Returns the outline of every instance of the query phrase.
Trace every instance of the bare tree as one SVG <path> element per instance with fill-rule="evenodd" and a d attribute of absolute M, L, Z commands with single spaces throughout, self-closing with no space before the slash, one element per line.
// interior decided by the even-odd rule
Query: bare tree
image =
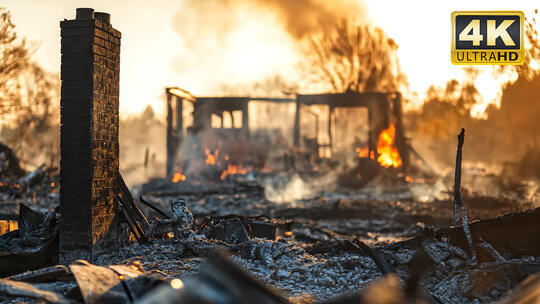
<path fill-rule="evenodd" d="M 19 38 L 15 30 L 15 26 L 12 22 L 10 12 L 0 7 L 0 112 L 1 118 L 0 140 L 10 145 L 22 162 L 32 166 L 39 165 L 43 162 L 52 163 L 56 162 L 59 148 L 58 128 L 59 120 L 58 112 L 59 76 L 45 71 L 36 63 L 31 60 L 31 49 L 25 39 Z"/>
<path fill-rule="evenodd" d="M 31 63 L 23 73 L 21 80 L 21 93 L 22 99 L 20 103 L 18 114 L 16 120 L 19 125 L 24 125 L 33 129 L 37 132 L 41 132 L 53 125 L 58 124 L 58 111 L 59 81 L 57 75 L 48 72 L 44 70 L 36 63 Z"/>
<path fill-rule="evenodd" d="M 530 79 L 536 78 L 540 74 L 538 67 L 540 64 L 540 37 L 537 29 L 538 27 L 536 20 L 539 11 L 536 9 L 533 16 L 525 19 L 524 30 L 524 42 L 525 47 L 524 54 L 524 64 L 520 65 L 506 65 L 494 66 L 494 74 L 497 75 L 507 73 L 516 73 L 519 78 Z"/>
<path fill-rule="evenodd" d="M 20 102 L 20 86 L 18 79 L 23 71 L 29 66 L 30 62 L 29 49 L 24 39 L 18 39 L 14 24 L 12 23 L 10 13 L 4 8 L 0 8 L 0 115 L 12 114 L 19 110 Z"/>
<path fill-rule="evenodd" d="M 305 59 L 301 67 L 310 76 L 316 77 L 311 81 L 329 85 L 329 89 L 335 92 L 354 91 L 397 91 L 402 85 L 406 85 L 406 76 L 402 73 L 397 56 L 398 46 L 395 41 L 387 36 L 382 29 L 368 24 L 357 24 L 348 19 L 343 19 L 334 23 L 325 25 L 321 31 L 309 37 L 309 48 L 306 52 Z"/>

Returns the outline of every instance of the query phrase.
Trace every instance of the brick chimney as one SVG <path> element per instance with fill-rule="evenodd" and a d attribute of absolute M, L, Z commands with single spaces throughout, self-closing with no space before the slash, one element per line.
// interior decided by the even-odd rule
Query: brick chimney
<path fill-rule="evenodd" d="M 93 262 L 101 253 L 117 250 L 118 244 L 118 230 L 119 224 L 115 196 L 116 175 L 119 167 L 119 144 L 118 140 L 119 128 L 119 74 L 121 33 L 110 25 L 110 15 L 106 13 L 99 13 L 90 8 L 77 8 L 76 19 L 61 21 L 61 78 L 62 82 L 61 97 L 61 155 L 60 170 L 61 188 L 60 193 L 61 215 L 59 223 L 59 259 L 61 263 L 68 263 L 76 259 L 86 259 Z"/>

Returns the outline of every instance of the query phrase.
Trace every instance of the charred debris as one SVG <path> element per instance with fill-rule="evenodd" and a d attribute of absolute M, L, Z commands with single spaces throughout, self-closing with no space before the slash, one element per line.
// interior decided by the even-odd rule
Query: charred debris
<path fill-rule="evenodd" d="M 9 147 L 0 144 L 0 300 L 7 303 L 38 302 L 63 303 L 492 303 L 534 303 L 540 301 L 540 210 L 525 199 L 477 195 L 467 191 L 461 164 L 466 155 L 465 129 L 458 136 L 453 188 L 444 199 L 419 200 L 410 188 L 422 192 L 434 187 L 435 173 L 417 151 L 407 142 L 401 116 L 401 102 L 399 93 L 358 93 L 298 95 L 294 98 L 209 97 L 198 98 L 179 88 L 167 88 L 167 177 L 152 180 L 138 188 L 129 189 L 119 170 L 118 137 L 118 77 L 121 33 L 112 27 L 109 15 L 85 8 L 77 10 L 76 19 L 62 21 L 62 65 L 61 156 L 60 169 L 41 166 L 33 172 L 25 172 Z M 253 101 L 284 105 L 292 109 L 290 145 L 279 148 L 274 138 L 252 128 L 250 105 Z M 299 187 L 288 188 L 291 174 L 317 183 L 326 172 L 339 169 L 340 175 L 319 185 L 325 190 L 287 200 L 270 200 L 270 192 L 302 191 Z M 335 114 L 341 110 L 365 109 L 365 136 L 344 145 L 339 134 L 347 131 Z M 344 171 L 340 159 L 345 156 L 341 150 L 349 149 L 355 160 Z M 322 106 L 326 111 L 314 111 L 312 106 Z M 305 123 L 307 116 L 314 124 Z"/>
<path fill-rule="evenodd" d="M 404 200 L 400 203 L 368 200 L 334 193 L 301 201 L 296 206 L 272 204 L 264 198 L 264 189 L 242 185 L 241 179 L 228 186 L 226 182 L 211 186 L 185 187 L 185 191 L 172 187 L 173 194 L 163 190 L 141 195 L 135 201 L 120 175 L 116 174 L 115 205 L 120 215 L 120 226 L 126 230 L 122 248 L 95 257 L 91 262 L 79 259 L 66 264 L 59 264 L 59 223 L 62 210 L 51 203 L 49 212 L 37 211 L 36 203 L 19 203 L 17 228 L 0 236 L 1 267 L 0 292 L 2 299 L 9 302 L 41 301 L 55 303 L 185 303 L 309 303 L 488 303 L 499 299 L 503 303 L 516 303 L 537 296 L 540 246 L 538 242 L 540 209 L 535 209 L 489 218 L 493 211 L 486 213 L 486 205 L 475 206 L 462 199 L 457 185 L 453 204 L 433 203 L 441 213 L 441 217 L 431 214 L 435 211 Z M 485 218 L 468 223 L 465 205 L 474 217 Z M 454 209 L 462 213 L 462 221 L 453 224 Z M 461 172 L 456 168 L 456 179 Z"/>

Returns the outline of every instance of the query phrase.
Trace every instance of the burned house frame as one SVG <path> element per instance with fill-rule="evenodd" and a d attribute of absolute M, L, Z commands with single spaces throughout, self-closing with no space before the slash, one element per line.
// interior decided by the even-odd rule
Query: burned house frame
<path fill-rule="evenodd" d="M 183 138 L 190 132 L 196 133 L 202 130 L 212 130 L 221 135 L 241 135 L 250 137 L 248 104 L 252 101 L 265 101 L 275 103 L 282 103 L 295 104 L 294 123 L 292 134 L 293 145 L 297 148 L 302 146 L 303 131 L 300 123 L 303 110 L 307 110 L 311 106 L 324 106 L 328 108 L 328 119 L 327 128 L 329 143 L 321 144 L 316 136 L 315 144 L 310 146 L 311 152 L 318 155 L 320 147 L 326 147 L 333 151 L 333 143 L 332 136 L 334 129 L 332 122 L 335 118 L 335 110 L 339 108 L 367 108 L 368 146 L 371 155 L 377 155 L 376 142 L 380 133 L 392 123 L 396 126 L 395 145 L 402 159 L 401 170 L 406 170 L 409 163 L 409 150 L 407 141 L 403 130 L 401 96 L 399 93 L 383 93 L 379 92 L 367 93 L 350 92 L 331 94 L 299 94 L 294 98 L 244 97 L 196 97 L 186 91 L 176 87 L 169 87 L 165 89 L 166 95 L 167 117 L 167 175 L 171 175 L 174 171 L 174 167 L 178 150 Z M 229 115 L 232 122 L 229 127 L 224 127 L 224 115 Z M 218 124 L 212 124 L 212 116 L 219 117 Z M 192 119 L 189 128 L 185 123 L 186 118 Z M 318 116 L 316 118 L 317 130 L 319 127 Z"/>
<path fill-rule="evenodd" d="M 401 157 L 403 164 L 401 169 L 406 170 L 409 164 L 409 146 L 406 139 L 403 125 L 402 116 L 401 93 L 366 92 L 368 93 L 348 92 L 344 93 L 315 94 L 303 95 L 300 94 L 296 96 L 296 102 L 295 121 L 293 133 L 293 137 L 295 146 L 300 146 L 302 131 L 300 125 L 300 118 L 302 107 L 317 105 L 322 105 L 328 107 L 328 120 L 327 129 L 329 141 L 327 145 L 332 152 L 333 146 L 332 134 L 334 133 L 332 121 L 335 121 L 335 110 L 341 108 L 346 109 L 359 108 L 363 108 L 367 109 L 368 142 L 368 155 L 373 155 L 377 156 L 377 151 L 376 147 L 379 134 L 391 124 L 394 124 L 396 129 L 395 140 L 395 145 Z M 316 150 L 321 146 L 317 143 Z"/>

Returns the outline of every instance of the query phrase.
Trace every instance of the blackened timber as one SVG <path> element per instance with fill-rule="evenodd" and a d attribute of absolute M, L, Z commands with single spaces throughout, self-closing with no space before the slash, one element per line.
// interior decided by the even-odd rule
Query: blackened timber
<path fill-rule="evenodd" d="M 457 152 L 456 159 L 455 179 L 454 196 L 454 225 L 459 221 L 458 211 L 461 211 L 462 227 L 468 243 L 471 257 L 473 264 L 476 264 L 477 260 L 474 243 L 469 226 L 465 207 L 463 199 L 461 196 L 461 171 L 462 153 L 462 149 L 464 142 L 465 132 L 463 128 L 458 136 Z"/>
<path fill-rule="evenodd" d="M 352 243 L 355 247 L 360 249 L 371 257 L 378 267 L 384 276 L 385 275 L 391 273 L 397 273 L 384 257 L 381 253 L 375 250 L 364 243 L 358 239 L 354 239 Z"/>
<path fill-rule="evenodd" d="M 141 203 L 149 207 L 167 219 L 171 219 L 172 217 L 172 215 L 159 207 L 145 200 L 144 200 L 142 195 L 140 195 L 139 200 Z"/>
<path fill-rule="evenodd" d="M 140 242 L 147 242 L 147 233 L 150 228 L 149 222 L 144 215 L 135 202 L 119 171 L 117 174 L 117 197 L 122 205 L 122 211 L 133 231 L 136 235 Z"/>
<path fill-rule="evenodd" d="M 462 153 L 462 149 L 464 142 L 464 134 L 465 130 L 463 128 L 458 136 L 457 150 L 455 166 L 454 194 L 454 213 L 453 224 L 456 225 L 459 220 L 459 207 L 461 203 L 461 171 Z"/>
<path fill-rule="evenodd" d="M 333 138 L 332 133 L 333 135 L 332 128 L 332 123 L 334 115 L 335 108 L 332 106 L 329 107 L 328 116 L 328 126 L 327 130 L 329 141 L 329 143 L 330 153 L 333 154 Z"/>
<path fill-rule="evenodd" d="M 127 207 L 124 206 L 121 202 L 120 198 L 118 197 L 117 197 L 119 201 L 119 206 L 123 216 L 128 223 L 133 234 L 140 244 L 147 242 L 147 237 L 145 232 L 141 227 L 134 219 L 128 211 Z"/>
<path fill-rule="evenodd" d="M 532 256 L 540 256 L 540 242 L 538 242 L 538 235 L 540 235 L 540 208 L 505 215 L 490 219 L 474 221 L 470 223 L 470 229 L 475 241 L 479 242 L 482 240 L 489 243 L 497 252 L 509 259 L 518 258 L 525 255 Z M 449 240 L 451 244 L 459 247 L 464 250 L 467 250 L 469 246 L 461 226 L 440 228 L 432 233 L 415 237 L 411 239 L 394 243 L 380 248 L 390 250 L 394 248 L 407 247 L 414 247 L 418 246 L 427 238 L 435 237 L 437 239 L 445 238 Z"/>
<path fill-rule="evenodd" d="M 300 115 L 301 103 L 297 100 L 295 106 L 295 116 L 293 134 L 293 143 L 296 148 L 300 145 Z"/>
<path fill-rule="evenodd" d="M 336 94 L 332 93 L 324 94 L 301 94 L 297 95 L 297 100 L 300 104 L 305 105 L 325 105 L 337 107 L 369 107 L 372 100 L 378 100 L 387 99 L 388 93 L 384 92 L 367 92 L 363 93 L 357 92 L 345 92 L 347 93 Z"/>
<path fill-rule="evenodd" d="M 178 140 L 176 143 L 177 147 L 181 145 L 183 128 L 183 101 L 180 97 L 175 97 L 176 101 L 176 135 Z"/>
<path fill-rule="evenodd" d="M 172 175 L 174 168 L 174 164 L 176 149 L 173 144 L 173 135 L 172 137 L 173 129 L 172 125 L 173 121 L 173 112 L 171 102 L 172 104 L 172 97 L 167 88 L 166 92 L 167 104 L 167 118 L 166 141 L 166 148 L 167 152 L 166 165 L 166 172 L 168 176 Z"/>
<path fill-rule="evenodd" d="M 392 101 L 393 113 L 396 120 L 396 124 L 395 145 L 399 152 L 402 163 L 404 170 L 408 170 L 410 163 L 410 157 L 411 145 L 407 142 L 407 138 L 405 136 L 403 120 L 402 102 L 400 93 L 396 93 Z"/>
<path fill-rule="evenodd" d="M 62 265 L 56 265 L 31 271 L 27 271 L 19 274 L 8 277 L 6 279 L 17 281 L 36 283 L 47 281 L 51 281 L 60 279 L 66 277 L 68 274 L 68 270 L 66 266 Z"/>

